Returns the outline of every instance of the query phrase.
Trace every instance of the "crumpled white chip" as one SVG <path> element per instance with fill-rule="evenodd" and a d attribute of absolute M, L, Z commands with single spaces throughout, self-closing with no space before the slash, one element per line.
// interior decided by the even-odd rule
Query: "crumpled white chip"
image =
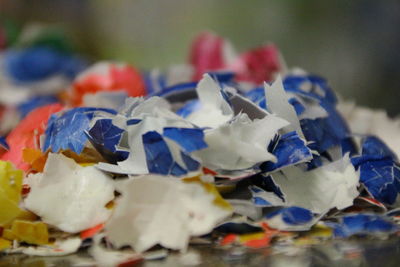
<path fill-rule="evenodd" d="M 111 210 L 105 207 L 107 203 L 114 199 L 114 185 L 111 178 L 93 166 L 83 167 L 61 154 L 56 154 L 50 153 L 45 166 L 44 172 L 28 176 L 26 180 L 29 184 L 31 188 L 29 195 L 24 201 L 25 207 L 41 217 L 44 222 L 57 227 L 63 231 L 71 233 L 76 233 L 94 226 L 107 220 L 111 214 Z"/>
<path fill-rule="evenodd" d="M 105 231 L 107 238 L 117 247 L 121 247 L 127 245 L 133 247 L 136 252 L 142 252 L 158 244 L 166 248 L 181 250 L 186 250 L 190 236 L 196 236 L 209 233 L 215 226 L 225 218 L 231 215 L 231 210 L 214 204 L 215 195 L 207 192 L 203 186 L 197 183 L 185 183 L 178 179 L 173 177 L 152 175 L 147 175 L 131 179 L 125 182 L 120 188 L 122 196 L 118 201 L 113 214 L 106 224 Z"/>
<path fill-rule="evenodd" d="M 354 200 L 359 194 L 357 187 L 359 184 L 359 174 L 352 165 L 347 154 L 343 159 L 310 171 L 304 171 L 298 167 L 288 167 L 279 172 L 272 174 L 274 182 L 279 186 L 284 196 L 286 206 L 299 206 L 310 210 L 315 213 L 325 213 L 333 208 L 343 209 L 352 205 Z"/>
<path fill-rule="evenodd" d="M 242 113 L 235 117 L 232 121 L 221 126 L 215 129 L 210 129 L 205 131 L 205 141 L 209 147 L 192 153 L 200 159 L 204 166 L 213 169 L 236 170 L 250 168 L 256 164 L 266 161 L 275 161 L 276 159 L 274 155 L 268 152 L 267 148 L 270 142 L 281 128 L 289 124 L 288 122 L 274 115 L 269 115 L 261 119 L 250 120 L 247 114 Z"/>
<path fill-rule="evenodd" d="M 234 113 L 228 102 L 224 98 L 221 92 L 220 86 L 206 73 L 198 84 L 196 89 L 198 96 L 199 100 L 201 103 L 201 108 L 189 115 L 186 119 L 200 127 L 209 127 L 214 128 L 220 126 L 228 121 L 233 118 Z"/>
<path fill-rule="evenodd" d="M 264 86 L 267 103 L 268 109 L 269 111 L 286 120 L 289 122 L 289 125 L 284 128 L 285 132 L 296 131 L 300 137 L 305 138 L 301 128 L 300 123 L 295 110 L 293 106 L 288 102 L 288 96 L 284 89 L 282 80 L 280 76 L 278 76 L 275 81 L 270 85 L 264 82 Z"/>

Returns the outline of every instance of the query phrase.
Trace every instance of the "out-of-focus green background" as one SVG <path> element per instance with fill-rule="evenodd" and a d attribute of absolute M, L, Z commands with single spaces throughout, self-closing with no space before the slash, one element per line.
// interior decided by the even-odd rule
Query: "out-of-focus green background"
<path fill-rule="evenodd" d="M 331 1 L 303 0 L 254 0 L 250 1 L 238 0 L 96 0 L 38 0 L 34 1 L 0 0 L 0 14 L 21 22 L 40 22 L 51 23 L 61 26 L 72 38 L 81 51 L 94 59 L 116 59 L 130 62 L 141 68 L 163 67 L 172 63 L 183 63 L 187 58 L 188 48 L 193 37 L 202 30 L 211 30 L 231 40 L 238 51 L 257 46 L 269 41 L 278 45 L 289 67 L 299 66 L 310 72 L 322 75 L 328 79 L 333 88 L 345 98 L 355 100 L 358 104 L 387 109 L 392 116 L 400 113 L 400 2 L 396 0 L 377 1 L 373 0 Z"/>

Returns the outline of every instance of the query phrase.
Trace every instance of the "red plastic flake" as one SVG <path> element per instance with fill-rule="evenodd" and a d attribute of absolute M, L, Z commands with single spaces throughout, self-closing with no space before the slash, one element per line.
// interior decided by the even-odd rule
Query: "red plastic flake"
<path fill-rule="evenodd" d="M 18 168 L 28 172 L 31 166 L 23 161 L 23 153 L 22 151 L 26 148 L 38 148 L 39 140 L 40 135 L 44 133 L 47 122 L 50 116 L 54 113 L 59 111 L 63 109 L 63 106 L 58 103 L 40 107 L 36 109 L 31 112 L 20 122 L 18 126 L 13 129 L 7 137 L 6 140 L 10 148 L 10 149 L 1 156 L 0 160 L 11 161 Z"/>
<path fill-rule="evenodd" d="M 264 237 L 260 239 L 256 239 L 245 242 L 244 245 L 248 247 L 255 248 L 261 248 L 266 247 L 270 244 L 271 238 L 272 237 L 267 234 L 266 233 Z"/>
<path fill-rule="evenodd" d="M 237 78 L 240 80 L 255 82 L 256 84 L 260 84 L 265 81 L 271 81 L 275 73 L 279 71 L 280 67 L 279 58 L 279 54 L 277 49 L 274 45 L 270 44 L 265 46 L 254 49 L 244 53 L 240 56 L 239 60 L 235 62 L 233 68 L 238 74 Z"/>
<path fill-rule="evenodd" d="M 82 104 L 83 96 L 89 93 L 94 93 L 104 91 L 114 91 L 123 90 L 127 92 L 128 96 L 136 97 L 146 95 L 144 82 L 139 72 L 133 67 L 129 65 L 118 66 L 114 64 L 110 64 L 107 74 L 89 73 L 75 81 L 72 87 L 71 100 L 73 105 L 78 106 Z"/>
<path fill-rule="evenodd" d="M 195 69 L 194 79 L 197 80 L 201 79 L 203 74 L 204 73 L 211 70 L 217 70 L 223 68 L 225 64 L 223 57 L 223 47 L 224 39 L 212 33 L 206 32 L 199 35 L 194 41 L 191 48 L 190 57 L 190 63 Z"/>
<path fill-rule="evenodd" d="M 235 242 L 237 238 L 237 235 L 233 234 L 229 234 L 227 235 L 221 240 L 219 244 L 222 246 L 230 245 L 231 244 Z"/>

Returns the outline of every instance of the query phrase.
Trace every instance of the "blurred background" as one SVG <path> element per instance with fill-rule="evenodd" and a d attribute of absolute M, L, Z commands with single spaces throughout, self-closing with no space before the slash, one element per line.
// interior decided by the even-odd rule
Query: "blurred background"
<path fill-rule="evenodd" d="M 357 104 L 377 108 L 384 108 L 393 116 L 400 114 L 400 7 L 400 1 L 394 0 L 376 1 L 372 0 L 330 1 L 305 0 L 301 1 L 259 0 L 248 1 L 238 0 L 171 0 L 165 1 L 143 0 L 38 0 L 34 1 L 0 0 L 0 16 L 11 19 L 22 25 L 29 22 L 50 23 L 61 27 L 72 40 L 78 51 L 94 60 L 109 59 L 127 61 L 142 69 L 147 69 L 186 62 L 191 41 L 195 35 L 204 30 L 210 30 L 232 41 L 237 51 L 259 46 L 267 42 L 273 42 L 279 47 L 289 67 L 299 67 L 327 78 L 330 84 L 343 98 L 355 100 Z"/>

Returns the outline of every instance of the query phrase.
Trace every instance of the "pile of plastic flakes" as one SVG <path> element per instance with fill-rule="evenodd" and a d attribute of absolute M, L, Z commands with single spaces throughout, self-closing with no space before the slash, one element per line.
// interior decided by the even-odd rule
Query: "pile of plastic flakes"
<path fill-rule="evenodd" d="M 186 252 L 189 247 L 204 244 L 220 248 L 245 247 L 253 249 L 286 245 L 294 246 L 316 244 L 329 240 L 355 237 L 384 238 L 398 234 L 400 178 L 398 159 L 400 151 L 400 121 L 388 118 L 384 112 L 362 108 L 340 101 L 324 79 L 300 69 L 287 68 L 277 48 L 272 43 L 237 54 L 230 42 L 211 33 L 202 33 L 193 41 L 188 62 L 163 69 L 144 71 L 122 62 L 100 62 L 92 64 L 75 54 L 63 35 L 51 28 L 31 26 L 19 31 L 7 22 L 1 29 L 0 112 L 1 149 L 0 160 L 0 251 L 5 254 L 16 253 L 45 256 L 68 255 L 85 248 L 99 265 L 113 266 L 166 257 L 170 251 Z M 187 254 L 184 260 L 200 262 L 199 256 Z"/>

